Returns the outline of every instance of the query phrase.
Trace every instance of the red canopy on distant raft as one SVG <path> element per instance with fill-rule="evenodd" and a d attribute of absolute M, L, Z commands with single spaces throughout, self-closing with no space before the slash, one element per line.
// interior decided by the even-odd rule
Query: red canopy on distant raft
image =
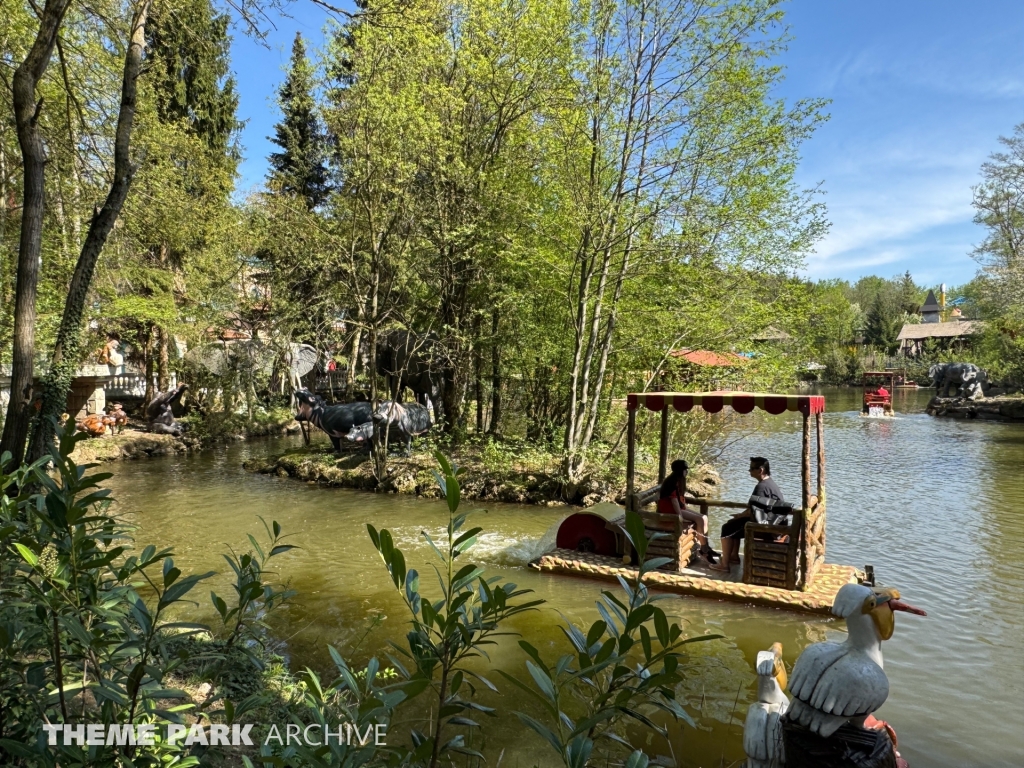
<path fill-rule="evenodd" d="M 718 413 L 728 404 L 738 413 L 747 414 L 758 408 L 775 415 L 788 411 L 801 413 L 805 415 L 821 413 L 825 412 L 825 397 L 820 395 L 791 395 L 756 393 L 733 391 L 718 391 L 716 392 L 686 393 L 658 392 L 628 394 L 627 399 L 627 407 L 631 412 L 641 406 L 653 411 L 662 411 L 669 402 L 677 411 L 686 412 L 699 405 L 708 413 Z"/>

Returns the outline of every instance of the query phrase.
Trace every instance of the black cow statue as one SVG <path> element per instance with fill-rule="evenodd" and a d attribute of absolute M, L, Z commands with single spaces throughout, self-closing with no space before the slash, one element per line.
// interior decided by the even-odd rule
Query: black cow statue
<path fill-rule="evenodd" d="M 426 433 L 432 426 L 430 412 L 426 407 L 416 403 L 400 404 L 385 400 L 377 409 L 371 422 L 353 426 L 347 435 L 348 440 L 368 446 L 373 437 L 375 431 L 379 430 L 382 434 L 386 431 L 389 442 L 404 442 L 406 446 L 405 456 L 411 456 L 412 437 Z"/>
<path fill-rule="evenodd" d="M 184 393 L 188 388 L 183 382 L 174 389 L 157 394 L 147 407 L 146 412 L 150 432 L 157 434 L 167 434 L 178 437 L 182 435 L 185 427 L 173 417 L 173 407 L 181 398 Z"/>
<path fill-rule="evenodd" d="M 347 436 L 350 430 L 355 426 L 372 421 L 373 413 L 369 402 L 363 401 L 327 406 L 322 398 L 306 389 L 298 389 L 294 394 L 298 404 L 297 420 L 311 422 L 329 436 L 336 454 L 341 452 L 341 438 Z"/>
<path fill-rule="evenodd" d="M 377 341 L 376 367 L 378 375 L 385 377 L 387 389 L 395 403 L 402 403 L 401 392 L 406 386 L 415 394 L 417 402 L 423 406 L 432 405 L 437 421 L 443 420 L 442 405 L 443 371 L 442 358 L 443 352 L 440 342 L 435 334 L 418 335 L 409 331 L 397 329 L 383 334 Z"/>

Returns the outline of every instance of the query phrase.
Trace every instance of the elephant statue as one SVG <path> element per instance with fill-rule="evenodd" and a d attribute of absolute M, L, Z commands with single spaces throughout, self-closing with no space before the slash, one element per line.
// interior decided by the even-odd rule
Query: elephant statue
<path fill-rule="evenodd" d="M 945 398 L 950 396 L 950 389 L 953 388 L 953 396 L 976 400 L 984 397 L 984 388 L 988 383 L 988 376 L 985 371 L 970 363 L 943 363 L 934 365 L 929 370 L 929 374 L 936 389 L 937 396 Z"/>

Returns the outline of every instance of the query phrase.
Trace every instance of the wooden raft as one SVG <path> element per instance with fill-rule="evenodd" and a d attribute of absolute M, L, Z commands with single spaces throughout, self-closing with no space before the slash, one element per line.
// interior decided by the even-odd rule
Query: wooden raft
<path fill-rule="evenodd" d="M 713 576 L 703 576 L 693 571 L 686 573 L 655 571 L 645 577 L 645 584 L 650 588 L 668 592 L 812 613 L 831 616 L 831 607 L 837 592 L 844 584 L 861 582 L 864 577 L 862 572 L 852 566 L 825 564 L 820 566 L 812 586 L 801 590 L 787 590 L 774 587 L 743 583 Z M 639 571 L 635 566 L 625 565 L 615 558 L 555 548 L 531 563 L 531 567 L 542 572 L 581 576 L 615 582 L 619 576 L 635 582 Z"/>

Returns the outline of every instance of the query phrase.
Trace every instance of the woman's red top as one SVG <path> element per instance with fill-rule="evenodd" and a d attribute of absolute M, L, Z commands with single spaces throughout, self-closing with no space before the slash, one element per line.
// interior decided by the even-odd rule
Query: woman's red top
<path fill-rule="evenodd" d="M 686 509 L 685 499 L 679 497 L 678 490 L 672 492 L 671 497 L 660 498 L 657 503 L 657 511 L 661 514 L 674 514 L 676 513 L 672 503 L 673 498 L 678 499 L 682 509 Z"/>

